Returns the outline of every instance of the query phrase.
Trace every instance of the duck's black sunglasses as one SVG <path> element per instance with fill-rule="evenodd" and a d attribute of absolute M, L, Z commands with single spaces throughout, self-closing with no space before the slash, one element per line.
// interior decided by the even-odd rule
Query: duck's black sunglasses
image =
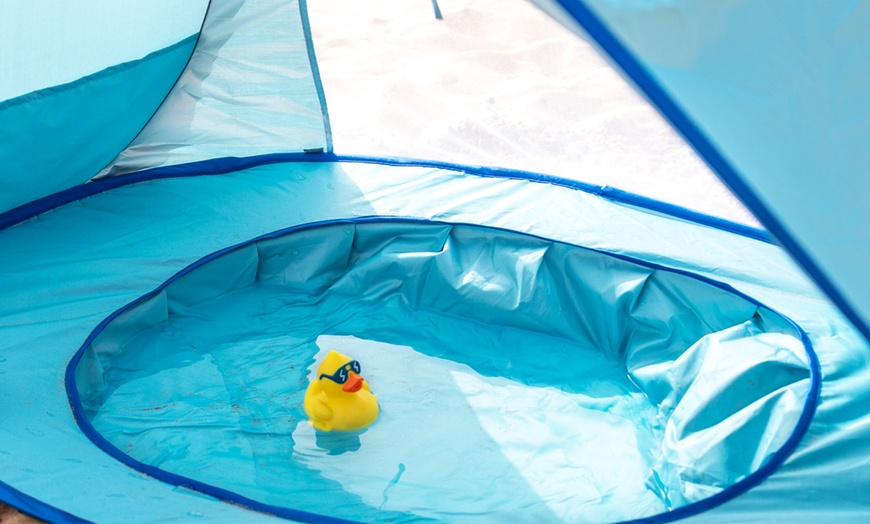
<path fill-rule="evenodd" d="M 341 366 L 337 371 L 330 375 L 325 374 L 321 374 L 319 378 L 320 379 L 326 378 L 340 384 L 344 384 L 349 379 L 349 371 L 352 371 L 357 374 L 361 374 L 361 368 L 359 362 L 355 360 L 353 360 Z"/>

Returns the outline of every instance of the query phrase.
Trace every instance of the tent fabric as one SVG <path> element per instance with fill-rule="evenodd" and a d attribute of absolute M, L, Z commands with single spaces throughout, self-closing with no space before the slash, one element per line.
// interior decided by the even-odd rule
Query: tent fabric
<path fill-rule="evenodd" d="M 870 277 L 863 267 L 870 256 L 870 239 L 867 235 L 870 212 L 862 197 L 870 191 L 868 179 L 860 175 L 870 163 L 870 111 L 864 102 L 870 94 L 870 3 L 858 1 L 730 2 L 587 0 L 558 0 L 550 3 L 550 10 L 568 14 L 576 20 L 568 26 L 582 25 L 604 50 L 768 228 L 778 238 L 866 336 L 870 338 Z"/>
<path fill-rule="evenodd" d="M 84 5 L 65 2 L 30 2 L 26 0 L 6 0 L 3 5 L 3 15 L 0 19 L 0 60 L 7 72 L 0 79 L 0 101 L 14 98 L 54 86 L 65 85 L 113 66 L 138 60 L 158 50 L 167 48 L 199 32 L 209 0 L 193 0 L 181 3 L 170 0 L 154 0 L 145 4 L 132 0 L 93 0 Z"/>
<path fill-rule="evenodd" d="M 368 216 L 418 217 L 498 227 L 655 262 L 721 281 L 783 313 L 805 329 L 820 361 L 825 380 L 815 418 L 794 453 L 769 477 L 743 494 L 702 514 L 705 521 L 728 522 L 747 511 L 763 515 L 775 501 L 788 501 L 787 507 L 776 506 L 777 515 L 802 520 L 817 518 L 835 507 L 851 518 L 864 514 L 861 476 L 845 486 L 840 471 L 855 471 L 868 455 L 860 443 L 866 417 L 861 378 L 870 351 L 855 332 L 779 248 L 767 243 L 618 203 L 568 187 L 527 180 L 477 176 L 461 171 L 353 162 L 276 164 L 220 175 L 165 179 L 119 187 L 65 206 L 0 232 L 4 267 L 2 336 L 7 341 L 2 368 L 8 383 L 28 383 L 33 387 L 6 390 L 11 407 L 8 424 L 32 430 L 25 439 L 4 433 L 2 445 L 11 452 L 3 480 L 15 488 L 85 519 L 100 520 L 101 514 L 140 522 L 195 514 L 226 516 L 241 509 L 169 487 L 156 479 L 136 474 L 95 447 L 75 426 L 63 390 L 63 370 L 72 353 L 101 321 L 119 308 L 154 289 L 178 271 L 209 253 L 294 224 Z M 504 199 L 512 204 L 507 208 L 479 205 Z M 852 438 L 853 445 L 841 446 L 838 437 Z M 150 504 L 151 497 L 162 497 L 160 505 Z M 25 240 L 37 237 L 45 240 L 37 244 Z M 75 496 L 57 486 L 70 486 Z M 33 412 L 47 413 L 46 417 L 32 417 Z M 52 478 L 51 486 L 39 479 Z"/>
<path fill-rule="evenodd" d="M 126 149 L 95 177 L 102 178 L 156 167 L 180 164 L 218 157 L 251 155 L 280 152 L 331 151 L 331 137 L 325 101 L 316 70 L 304 1 L 266 0 L 227 0 L 212 2 L 204 24 L 203 33 L 186 70 L 149 123 Z"/>
<path fill-rule="evenodd" d="M 16 0 L 5 5 L 0 24 L 0 60 L 6 72 L 0 82 L 0 213 L 37 199 L 85 182 L 115 157 L 136 135 L 165 97 L 190 57 L 205 14 L 206 1 L 185 2 L 184 6 L 163 2 L 146 5 L 129 2 L 93 2 L 85 6 L 68 4 L 54 5 Z"/>
<path fill-rule="evenodd" d="M 132 140 L 150 118 L 186 64 L 194 47 L 196 35 L 135 61 L 116 65 L 68 84 L 47 88 L 0 103 L 0 185 L 0 213 L 87 181 L 94 172 L 107 164 Z"/>
<path fill-rule="evenodd" d="M 835 293 L 833 304 L 824 294 L 832 289 L 820 268 L 810 279 L 785 251 L 741 227 L 695 221 L 696 215 L 644 200 L 555 179 L 477 168 L 385 159 L 349 159 L 316 153 L 331 150 L 329 123 L 313 57 L 304 2 L 277 5 L 269 0 L 244 3 L 213 1 L 206 25 L 209 38 L 200 38 L 188 67 L 156 114 L 149 115 L 175 79 L 196 34 L 160 32 L 145 47 L 150 54 L 117 57 L 69 77 L 42 77 L 25 89 L 40 89 L 0 104 L 0 116 L 15 115 L 14 130 L 21 124 L 20 102 L 39 104 L 45 94 L 77 93 L 92 101 L 107 93 L 84 92 L 117 73 L 153 66 L 162 90 L 131 108 L 140 120 L 120 134 L 100 132 L 94 145 L 72 133 L 47 135 L 78 172 L 68 177 L 67 166 L 39 166 L 34 173 L 11 173 L 13 211 L 0 210 L 0 368 L 5 431 L 0 433 L 0 498 L 47 520 L 144 522 L 190 520 L 263 522 L 282 517 L 317 522 L 340 521 L 311 506 L 312 513 L 272 506 L 207 485 L 215 470 L 170 478 L 152 470 L 128 468 L 131 460 L 102 450 L 71 410 L 76 350 L 87 346 L 131 305 L 198 262 L 211 286 L 232 285 L 224 276 L 225 263 L 247 260 L 245 276 L 255 267 L 250 247 L 256 239 L 312 225 L 410 220 L 438 227 L 484 228 L 567 246 L 709 284 L 727 295 L 763 305 L 757 319 L 720 339 L 739 352 L 743 340 L 760 326 L 773 327 L 773 342 L 752 356 L 792 363 L 788 372 L 769 374 L 728 352 L 700 355 L 717 344 L 697 344 L 663 367 L 630 366 L 637 384 L 650 389 L 674 421 L 666 446 L 721 424 L 721 416 L 734 412 L 732 389 L 713 395 L 716 385 L 704 380 L 687 385 L 678 380 L 717 360 L 730 366 L 707 377 L 734 377 L 740 391 L 758 389 L 765 402 L 736 412 L 763 418 L 765 408 L 785 415 L 783 425 L 748 424 L 753 433 L 737 440 L 758 442 L 754 456 L 702 452 L 706 442 L 689 442 L 697 451 L 666 454 L 689 470 L 697 463 L 727 469 L 735 461 L 751 464 L 712 490 L 682 474 L 660 477 L 660 485 L 688 494 L 686 504 L 642 521 L 736 522 L 774 518 L 802 523 L 832 518 L 863 523 L 870 515 L 865 495 L 870 489 L 870 390 L 870 345 L 845 297 Z M 758 166 L 774 169 L 758 145 L 767 143 L 776 159 L 785 153 L 765 134 L 764 110 L 758 127 L 730 126 L 747 107 L 708 107 L 697 95 L 698 78 L 636 60 L 641 45 L 651 53 L 676 51 L 643 40 L 648 23 L 678 37 L 688 34 L 668 16 L 636 16 L 640 9 L 689 5 L 680 1 L 560 2 L 554 12 L 576 18 L 609 51 L 626 51 L 614 58 L 637 84 L 733 187 L 759 189 L 742 194 L 804 266 L 815 269 L 791 235 L 787 206 L 776 203 L 800 196 L 779 184 L 774 198 L 751 174 Z M 866 3 L 801 3 L 767 44 L 799 64 L 821 65 L 814 52 L 861 61 Z M 824 100 L 815 108 L 789 102 L 771 107 L 821 119 L 819 129 L 843 131 L 836 167 L 857 172 L 863 157 L 850 149 L 861 132 L 864 115 L 858 110 L 845 119 L 839 102 Z M 521 260 L 486 254 L 458 263 L 499 272 L 462 276 L 470 292 L 484 294 L 512 274 L 514 288 L 521 290 L 534 255 Z M 768 14 L 780 4 L 697 3 L 692 20 L 709 13 L 735 44 L 759 21 L 746 21 L 747 13 Z M 782 137 L 806 162 L 793 166 L 797 188 L 819 182 L 825 167 L 824 139 L 798 126 Z M 296 80 L 277 88 L 278 117 L 244 97 L 244 78 Z M 80 146 L 107 155 L 135 132 L 138 138 L 97 181 L 83 183 L 106 159 L 92 159 L 90 167 L 76 166 Z M 832 94 L 846 101 L 864 86 L 861 67 L 850 71 L 831 59 Z M 411 470 L 400 467 L 377 497 L 372 487 L 347 484 L 346 491 L 377 510 Z M 836 35 L 805 46 L 810 62 L 781 45 L 796 22 L 811 35 Z M 351 456 L 343 454 L 315 468 L 335 481 Z M 710 62 L 730 66 L 746 58 L 701 45 Z M 404 350 L 396 344 L 354 341 L 360 351 Z M 276 24 L 277 45 L 253 28 L 265 27 L 248 14 Z M 176 280 L 180 288 L 200 293 L 210 288 L 195 279 Z M 470 407 L 483 398 L 478 387 L 462 390 Z M 862 259 L 842 246 L 832 246 L 836 256 L 850 255 L 856 267 Z M 38 154 L 32 134 L 17 155 Z M 65 106 L 44 116 L 67 118 L 75 108 Z M 723 316 L 732 316 L 734 301 L 723 298 Z M 687 399 L 696 401 L 686 418 L 679 406 Z M 238 58 L 250 51 L 264 67 Z M 773 72 L 758 68 L 759 80 L 770 80 Z M 836 281 L 860 292 L 860 281 Z M 243 104 L 237 112 L 226 103 L 233 97 Z M 817 100 L 789 90 L 794 100 Z M 710 393 L 693 400 L 692 388 Z M 274 434 L 280 443 L 296 435 Z M 734 16 L 719 19 L 720 7 Z"/>

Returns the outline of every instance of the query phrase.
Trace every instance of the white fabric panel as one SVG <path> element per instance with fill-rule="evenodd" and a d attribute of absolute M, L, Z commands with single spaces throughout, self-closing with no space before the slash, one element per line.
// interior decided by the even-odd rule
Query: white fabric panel
<path fill-rule="evenodd" d="M 117 175 L 160 166 L 173 165 L 214 158 L 285 152 L 300 152 L 306 149 L 330 149 L 317 77 L 311 68 L 299 2 L 294 0 L 212 0 L 199 42 L 188 67 L 151 121 L 125 151 L 95 178 Z"/>

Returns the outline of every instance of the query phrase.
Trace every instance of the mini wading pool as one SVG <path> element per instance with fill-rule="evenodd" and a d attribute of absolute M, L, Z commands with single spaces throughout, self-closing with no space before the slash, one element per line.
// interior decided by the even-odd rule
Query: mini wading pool
<path fill-rule="evenodd" d="M 508 231 L 477 226 L 391 219 L 308 225 L 274 233 L 203 259 L 101 323 L 70 364 L 76 378 L 69 391 L 81 427 L 97 445 L 133 467 L 161 479 L 278 515 L 317 520 L 312 514 L 362 521 L 531 522 L 619 521 L 655 516 L 739 492 L 777 467 L 797 440 L 811 382 L 805 336 L 791 321 L 721 284 L 623 257 Z M 301 402 L 318 362 L 331 348 L 357 359 L 382 409 L 377 422 L 356 433 L 318 433 L 307 423 Z"/>

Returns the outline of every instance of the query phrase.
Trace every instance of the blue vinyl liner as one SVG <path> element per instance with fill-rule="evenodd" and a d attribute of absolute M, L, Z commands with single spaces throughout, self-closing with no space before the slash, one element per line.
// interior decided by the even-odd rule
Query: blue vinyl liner
<path fill-rule="evenodd" d="M 498 344 L 489 349 L 451 352 L 446 358 L 466 362 L 483 378 L 508 377 L 528 386 L 550 385 L 586 400 L 614 387 L 628 398 L 645 402 L 619 408 L 639 416 L 640 425 L 650 431 L 644 438 L 665 447 L 661 457 L 647 457 L 652 474 L 642 490 L 622 495 L 645 502 L 633 505 L 622 499 L 583 508 L 601 519 L 661 522 L 696 514 L 741 494 L 771 474 L 796 449 L 812 418 L 820 390 L 820 367 L 806 335 L 796 324 L 726 285 L 693 274 L 626 257 L 493 228 L 383 217 L 367 217 L 290 227 L 219 251 L 189 266 L 151 292 L 111 315 L 94 330 L 67 368 L 66 384 L 76 419 L 88 437 L 113 457 L 149 475 L 258 510 L 309 522 L 333 521 L 317 514 L 326 512 L 341 518 L 443 519 L 437 508 L 415 512 L 421 502 L 411 494 L 405 506 L 384 488 L 381 512 L 369 493 L 353 493 L 354 504 L 348 507 L 290 509 L 290 504 L 265 501 L 257 488 L 223 475 L 204 481 L 193 471 L 169 471 L 141 462 L 104 437 L 91 423 L 108 394 L 93 391 L 134 333 L 126 332 L 123 324 L 160 301 L 170 318 L 195 317 L 225 297 L 234 301 L 244 289 L 259 280 L 281 284 L 330 306 L 318 313 L 305 310 L 313 323 L 355 301 L 362 321 L 344 320 L 348 328 L 322 331 L 345 336 L 341 341 L 364 353 L 374 345 L 349 336 L 378 338 L 391 349 L 409 341 L 407 331 L 393 337 L 378 334 L 377 310 L 389 310 L 388 301 L 395 298 L 413 310 L 438 314 L 427 321 L 436 324 L 439 318 L 470 318 L 495 338 L 507 328 L 553 337 L 553 347 L 566 342 L 590 362 L 588 347 L 602 355 L 599 368 L 612 379 L 605 386 L 594 380 L 561 382 L 551 369 L 536 378 L 534 360 L 517 352 L 499 356 Z M 666 453 L 679 453 L 679 431 L 709 437 L 707 426 L 721 428 L 732 424 L 735 435 L 753 424 L 741 425 L 729 408 L 715 409 L 730 402 L 728 392 L 709 390 L 707 399 L 718 399 L 686 417 L 696 376 L 707 359 L 718 369 L 696 384 L 713 383 L 735 372 L 727 358 L 758 359 L 745 373 L 737 372 L 733 386 L 772 376 L 786 377 L 772 389 L 782 396 L 766 400 L 772 422 L 764 431 L 768 451 L 719 457 L 742 464 L 737 472 L 705 471 L 699 476 L 667 461 Z M 764 342 L 742 355 L 730 342 L 734 330 L 750 329 L 752 342 L 774 336 L 776 348 L 766 361 Z M 402 463 L 388 489 L 399 493 L 413 468 Z M 720 451 L 742 449 L 761 435 L 743 437 L 742 448 L 728 434 L 722 436 Z M 320 344 L 308 340 L 306 357 L 298 365 L 301 381 Z M 446 357 L 438 352 L 417 339 L 413 348 L 429 357 Z M 305 442 L 307 425 L 300 421 L 292 438 Z M 529 517 L 559 518 L 559 507 Z M 358 438 L 366 442 L 388 418 Z M 690 459 L 692 465 L 709 463 L 707 454 Z M 361 512 L 356 496 L 370 502 L 368 512 Z M 581 269 L 600 277 L 591 282 L 579 276 Z M 681 373 L 686 383 L 666 384 Z M 802 347 L 808 361 L 793 358 Z M 510 510 L 511 499 L 496 503 Z M 732 349 L 717 353 L 717 343 Z M 663 326 L 679 327 L 662 335 Z M 94 352 L 97 345 L 114 348 Z M 81 397 L 82 381 L 89 386 Z M 389 389 L 381 377 L 381 391 Z M 142 335 L 143 323 L 134 330 Z"/>

